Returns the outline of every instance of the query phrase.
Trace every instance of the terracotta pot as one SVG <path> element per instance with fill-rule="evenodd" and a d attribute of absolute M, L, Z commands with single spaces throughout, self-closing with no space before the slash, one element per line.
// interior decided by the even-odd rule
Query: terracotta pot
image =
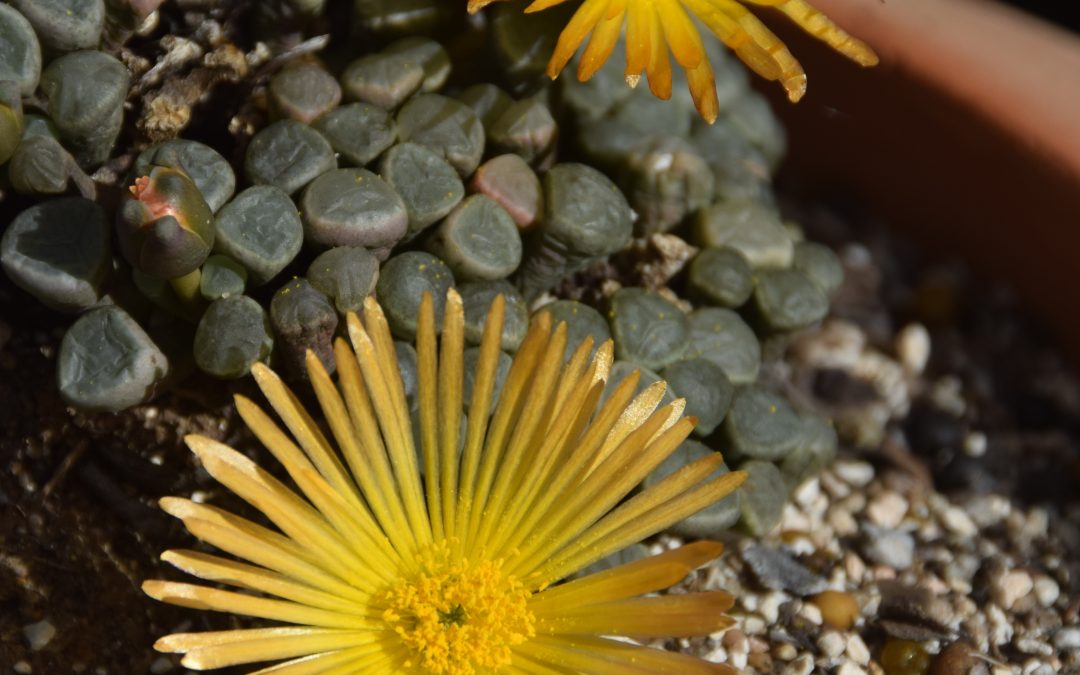
<path fill-rule="evenodd" d="M 821 195 L 840 191 L 907 232 L 929 252 L 962 257 L 987 276 L 1008 280 L 1054 329 L 1067 349 L 1080 360 L 1080 107 L 1080 37 L 990 0 L 816 0 L 814 5 L 879 51 L 881 66 L 866 70 L 850 64 L 803 34 L 769 20 L 809 72 L 809 92 L 802 102 L 792 107 L 778 94 L 773 103 L 788 127 L 791 146 L 785 176 Z"/>

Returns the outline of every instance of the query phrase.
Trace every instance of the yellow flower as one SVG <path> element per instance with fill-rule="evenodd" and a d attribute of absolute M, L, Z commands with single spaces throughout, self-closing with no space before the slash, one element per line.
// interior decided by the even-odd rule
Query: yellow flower
<path fill-rule="evenodd" d="M 197 537 L 234 557 L 227 558 L 191 550 L 168 550 L 162 559 L 216 586 L 150 579 L 142 587 L 151 597 L 178 605 L 263 618 L 286 624 L 262 628 L 167 635 L 156 643 L 157 650 L 185 653 L 182 665 L 196 670 L 267 661 L 283 661 L 260 672 L 285 673 L 507 672 L 664 673 L 735 672 L 727 667 L 610 638 L 619 636 L 637 639 L 708 635 L 730 626 L 731 595 L 720 591 L 655 596 L 721 553 L 718 542 L 699 542 L 559 585 L 568 574 L 657 532 L 729 494 L 746 478 L 740 471 L 711 478 L 721 461 L 718 455 L 695 462 L 628 500 L 625 496 L 686 438 L 695 421 L 682 417 L 683 400 L 658 408 L 665 386 L 657 382 L 634 398 L 637 376 L 627 377 L 603 405 L 597 406 L 613 359 L 609 340 L 590 363 L 591 339 L 581 344 L 565 365 L 566 327 L 540 314 L 521 345 L 492 413 L 462 416 L 462 411 L 491 411 L 505 306 L 501 297 L 493 303 L 485 327 L 470 402 L 463 406 L 464 313 L 459 295 L 448 293 L 441 339 L 436 338 L 434 303 L 425 295 L 419 314 L 417 343 L 419 439 L 415 438 L 389 328 L 379 305 L 369 297 L 362 317 L 347 317 L 351 348 L 340 338 L 335 346 L 337 385 L 313 354 L 307 355 L 310 380 L 338 450 L 279 377 L 261 364 L 253 368 L 255 379 L 288 432 L 246 397 L 235 399 L 240 416 L 286 471 L 299 493 L 240 453 L 208 438 L 191 435 L 186 442 L 214 478 L 263 513 L 277 531 L 220 509 L 181 498 L 164 498 L 161 505 Z"/>
<path fill-rule="evenodd" d="M 645 71 L 653 95 L 663 99 L 670 98 L 672 76 L 668 47 L 686 73 L 690 90 L 699 113 L 711 124 L 719 113 L 712 68 L 691 15 L 696 16 L 750 68 L 769 81 L 779 80 L 793 103 L 805 95 L 807 80 L 804 70 L 779 38 L 746 9 L 740 0 L 584 0 L 561 35 L 547 68 L 548 77 L 556 78 L 588 35 L 592 35 L 579 63 L 577 77 L 582 81 L 590 79 L 610 56 L 626 24 L 627 59 L 625 77 L 630 86 L 635 87 Z M 866 44 L 848 34 L 805 0 L 745 0 L 751 4 L 777 8 L 802 28 L 863 67 L 877 65 L 878 57 Z M 535 0 L 526 9 L 527 14 L 562 4 L 567 0 Z M 496 0 L 469 0 L 469 12 L 475 12 Z"/>

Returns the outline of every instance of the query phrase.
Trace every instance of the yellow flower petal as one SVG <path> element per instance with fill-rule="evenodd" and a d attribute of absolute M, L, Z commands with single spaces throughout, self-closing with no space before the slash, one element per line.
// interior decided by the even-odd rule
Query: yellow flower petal
<path fill-rule="evenodd" d="M 337 383 L 313 354 L 307 357 L 310 380 L 334 445 L 278 377 L 264 367 L 254 368 L 256 379 L 284 424 L 283 428 L 246 398 L 236 398 L 242 417 L 295 482 L 296 492 L 247 456 L 211 439 L 193 436 L 187 442 L 213 477 L 259 510 L 279 532 L 214 507 L 172 497 L 160 503 L 196 537 L 236 557 L 237 561 L 198 551 L 167 551 L 162 559 L 193 576 L 240 591 L 162 580 L 146 580 L 143 591 L 157 600 L 192 608 L 235 613 L 295 625 L 165 636 L 156 648 L 184 653 L 185 667 L 204 669 L 276 659 L 284 660 L 259 672 L 280 674 L 424 671 L 444 675 L 495 672 L 717 672 L 717 666 L 684 656 L 587 636 L 588 632 L 634 636 L 705 635 L 726 627 L 730 596 L 721 592 L 640 598 L 676 582 L 722 549 L 715 543 L 696 544 L 555 588 L 551 584 L 592 561 L 636 541 L 730 493 L 743 477 L 739 472 L 709 480 L 721 461 L 718 454 L 698 460 L 623 503 L 623 498 L 685 438 L 696 422 L 682 416 L 684 400 L 658 408 L 665 385 L 654 385 L 635 398 L 636 376 L 627 377 L 600 407 L 614 349 L 607 340 L 590 360 L 591 340 L 577 347 L 566 364 L 567 330 L 544 312 L 531 323 L 490 416 L 505 310 L 501 297 L 492 305 L 484 329 L 472 401 L 467 409 L 463 400 L 464 313 L 460 297 L 449 292 L 441 336 L 436 335 L 432 299 L 421 301 L 417 340 L 423 477 L 393 342 L 380 307 L 368 300 L 363 319 L 351 314 L 347 322 L 353 348 L 336 341 Z M 467 410 L 469 419 L 463 435 L 459 417 Z"/>

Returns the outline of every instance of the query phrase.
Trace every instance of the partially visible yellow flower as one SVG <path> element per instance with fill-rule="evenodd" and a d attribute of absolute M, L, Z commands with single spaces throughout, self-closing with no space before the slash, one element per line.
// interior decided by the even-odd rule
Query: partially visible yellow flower
<path fill-rule="evenodd" d="M 771 81 L 779 80 L 793 103 L 806 94 L 807 78 L 803 69 L 781 40 L 744 7 L 743 2 L 777 8 L 810 34 L 825 42 L 834 49 L 863 66 L 875 66 L 879 60 L 870 47 L 847 33 L 805 0 L 584 0 L 561 35 L 547 68 L 547 74 L 554 79 L 573 56 L 587 36 L 592 35 L 579 63 L 577 75 L 581 82 L 590 79 L 610 56 L 626 24 L 627 59 L 625 77 L 630 86 L 636 86 L 643 71 L 647 74 L 650 88 L 655 96 L 665 99 L 670 98 L 672 76 L 668 48 L 686 73 L 690 90 L 699 113 L 711 123 L 718 116 L 718 105 L 712 69 L 691 15 L 695 16 L 759 75 Z M 535 0 L 526 9 L 527 14 L 562 4 L 567 0 Z M 469 0 L 469 11 L 474 12 L 496 0 Z"/>
<path fill-rule="evenodd" d="M 335 345 L 337 384 L 312 353 L 307 360 L 310 378 L 335 446 L 277 375 L 259 363 L 251 371 L 287 431 L 246 397 L 236 397 L 238 412 L 252 431 L 283 466 L 299 493 L 240 453 L 204 436 L 186 438 L 209 474 L 264 514 L 275 530 L 209 505 L 178 498 L 164 498 L 161 505 L 195 536 L 233 556 L 228 558 L 194 550 L 167 550 L 162 559 L 212 586 L 151 579 L 142 586 L 151 597 L 178 605 L 263 618 L 285 626 L 167 635 L 156 642 L 157 650 L 184 653 L 183 666 L 197 670 L 280 660 L 259 673 L 606 673 L 735 673 L 729 667 L 617 640 L 709 635 L 729 627 L 732 595 L 719 591 L 655 596 L 722 552 L 720 543 L 698 542 L 559 585 L 562 578 L 725 497 L 746 478 L 740 471 L 712 478 L 721 461 L 719 455 L 698 460 L 627 500 L 628 493 L 681 443 L 695 423 L 682 415 L 682 399 L 659 408 L 665 384 L 654 384 L 635 397 L 636 375 L 624 379 L 603 405 L 598 405 L 613 358 L 609 340 L 590 363 L 591 338 L 564 364 L 567 330 L 543 313 L 534 323 L 518 351 L 490 416 L 505 308 L 501 296 L 493 304 L 484 330 L 469 412 L 462 426 L 464 315 L 460 296 L 448 293 L 442 336 L 437 340 L 433 304 L 426 295 L 419 312 L 417 345 L 419 437 L 415 438 L 391 335 L 381 307 L 369 297 L 362 318 L 348 315 L 351 348 L 340 338 Z"/>

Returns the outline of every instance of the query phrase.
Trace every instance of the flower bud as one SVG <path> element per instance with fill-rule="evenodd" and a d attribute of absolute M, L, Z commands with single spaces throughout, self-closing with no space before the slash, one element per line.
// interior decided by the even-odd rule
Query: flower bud
<path fill-rule="evenodd" d="M 117 223 L 120 246 L 125 257 L 134 267 L 147 274 L 158 278 L 169 279 L 186 275 L 199 267 L 210 253 L 214 240 L 214 232 L 212 212 L 194 182 L 181 170 L 161 166 L 152 168 L 148 175 L 136 179 L 120 208 Z"/>

